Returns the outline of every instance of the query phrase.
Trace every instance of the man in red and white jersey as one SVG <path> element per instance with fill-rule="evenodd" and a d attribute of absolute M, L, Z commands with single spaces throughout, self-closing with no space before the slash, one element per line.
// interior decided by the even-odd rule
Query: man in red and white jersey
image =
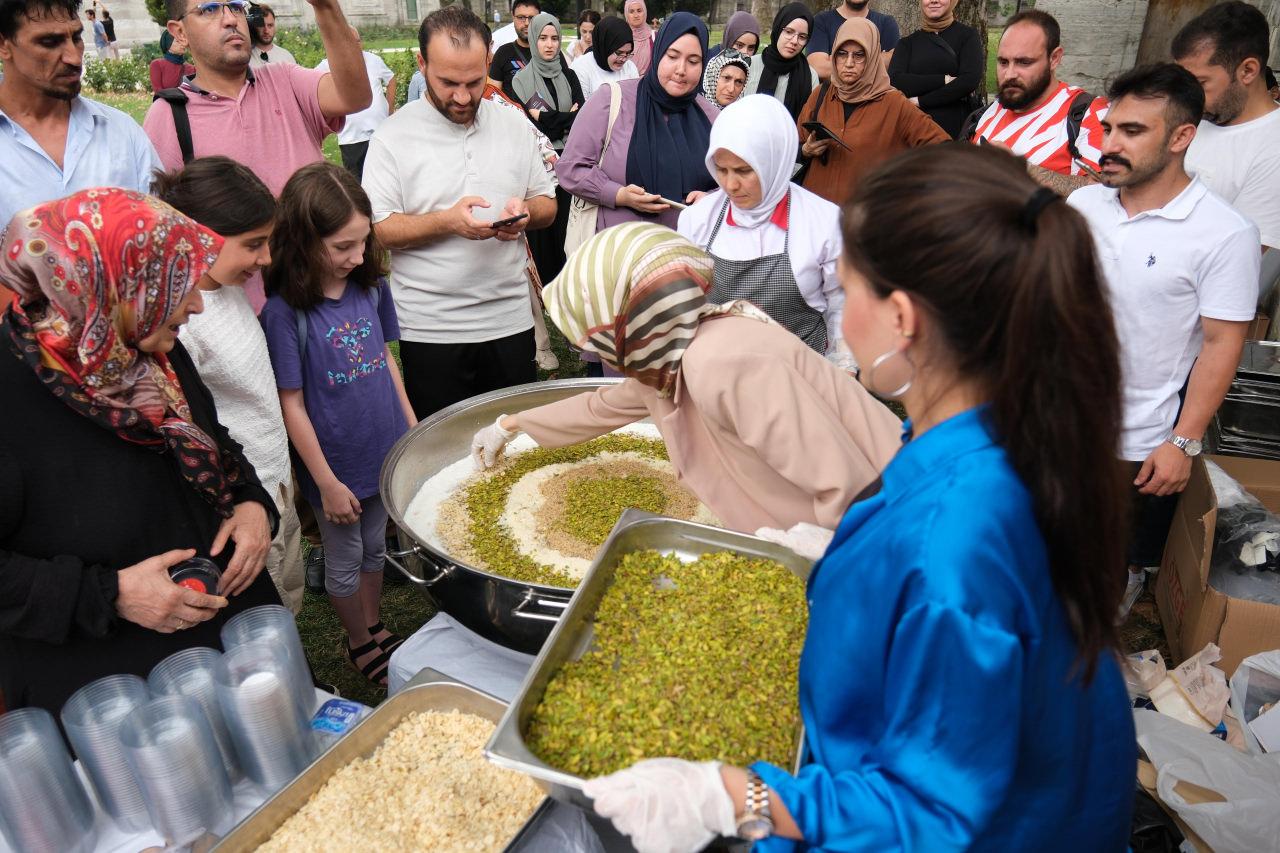
<path fill-rule="evenodd" d="M 1090 181 L 1088 170 L 1097 170 L 1102 136 L 1101 121 L 1107 110 L 1106 98 L 1093 98 L 1082 89 L 1057 80 L 1055 72 L 1063 57 L 1058 23 L 1050 14 L 1032 9 L 1018 13 L 1010 19 L 1000 41 L 997 57 L 997 98 L 978 119 L 970 140 L 977 144 L 996 144 L 1025 159 L 1032 177 L 1064 195 Z"/>

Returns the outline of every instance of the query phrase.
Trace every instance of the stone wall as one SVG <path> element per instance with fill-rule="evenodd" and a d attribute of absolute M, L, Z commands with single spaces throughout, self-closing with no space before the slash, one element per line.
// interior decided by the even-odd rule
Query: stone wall
<path fill-rule="evenodd" d="M 1167 60 L 1167 45 L 1181 25 L 1212 4 L 1215 0 L 1036 0 L 1034 7 L 1055 15 L 1062 27 L 1065 56 L 1059 72 L 1061 78 L 1097 93 L 1105 91 L 1108 81 L 1141 61 Z M 1249 0 L 1262 9 L 1271 24 L 1271 66 L 1280 65 L 1280 0 Z M 1145 25 L 1148 37 L 1143 39 Z"/>

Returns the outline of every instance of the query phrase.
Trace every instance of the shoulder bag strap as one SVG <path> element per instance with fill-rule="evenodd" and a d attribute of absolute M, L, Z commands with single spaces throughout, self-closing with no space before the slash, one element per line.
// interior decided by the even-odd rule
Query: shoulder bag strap
<path fill-rule="evenodd" d="M 1080 153 L 1077 146 L 1077 142 L 1084 118 L 1094 99 L 1093 94 L 1082 90 L 1074 98 L 1069 109 L 1067 117 L 1067 150 L 1073 158 L 1080 159 Z"/>
<path fill-rule="evenodd" d="M 308 322 L 306 313 L 303 309 L 295 308 L 294 310 L 300 361 L 300 370 L 305 364 L 305 355 L 307 347 L 307 340 Z"/>
<path fill-rule="evenodd" d="M 153 96 L 153 100 L 160 99 L 165 101 L 169 104 L 172 111 L 175 130 L 183 160 L 184 165 L 194 160 L 193 139 L 187 109 L 187 95 L 179 88 L 168 88 L 158 92 Z"/>
<path fill-rule="evenodd" d="M 611 81 L 607 83 L 610 90 L 610 103 L 608 123 L 600 158 L 601 162 L 610 143 L 613 129 L 621 109 L 621 92 L 620 85 L 615 81 Z"/>

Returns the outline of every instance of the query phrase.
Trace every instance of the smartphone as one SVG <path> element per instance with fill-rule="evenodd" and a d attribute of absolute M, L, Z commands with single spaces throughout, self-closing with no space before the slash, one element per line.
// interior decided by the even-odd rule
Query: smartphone
<path fill-rule="evenodd" d="M 831 140 L 847 151 L 851 151 L 851 148 L 845 143 L 829 128 L 820 122 L 816 121 L 802 122 L 802 128 L 811 132 L 816 135 L 819 140 Z"/>
<path fill-rule="evenodd" d="M 1087 175 L 1100 183 L 1106 182 L 1102 174 L 1078 158 L 1074 158 L 1073 162 Z"/>
<path fill-rule="evenodd" d="M 687 209 L 688 205 L 681 202 L 679 202 L 663 197 L 659 196 L 658 201 L 680 210 Z"/>
<path fill-rule="evenodd" d="M 495 229 L 505 227 L 513 224 L 527 218 L 529 213 L 523 213 L 507 218 L 494 221 L 495 222 L 490 223 L 490 227 Z"/>

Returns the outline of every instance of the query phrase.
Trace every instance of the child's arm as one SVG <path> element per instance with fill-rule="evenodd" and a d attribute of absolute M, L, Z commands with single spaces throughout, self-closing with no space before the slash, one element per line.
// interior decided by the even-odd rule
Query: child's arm
<path fill-rule="evenodd" d="M 330 523 L 341 524 L 351 524 L 358 520 L 361 510 L 360 502 L 348 488 L 335 476 L 325 458 L 311 421 L 306 411 L 302 388 L 292 389 L 279 389 L 280 402 L 288 436 L 321 492 L 323 514 Z"/>
<path fill-rule="evenodd" d="M 418 422 L 416 415 L 408 399 L 399 367 L 391 352 L 389 344 L 385 348 L 385 355 L 394 384 L 409 427 L 413 428 Z"/>

